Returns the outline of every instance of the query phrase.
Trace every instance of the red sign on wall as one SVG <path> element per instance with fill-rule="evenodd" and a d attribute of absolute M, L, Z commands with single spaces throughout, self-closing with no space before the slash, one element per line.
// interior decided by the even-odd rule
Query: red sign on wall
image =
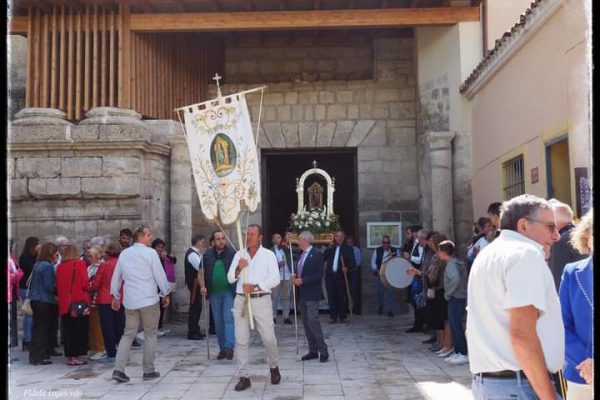
<path fill-rule="evenodd" d="M 538 167 L 535 167 L 531 169 L 531 183 L 537 183 L 539 180 L 539 172 Z"/>

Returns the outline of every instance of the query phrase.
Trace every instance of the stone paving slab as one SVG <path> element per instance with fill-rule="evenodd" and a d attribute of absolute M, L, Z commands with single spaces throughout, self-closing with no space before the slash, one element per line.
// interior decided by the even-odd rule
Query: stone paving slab
<path fill-rule="evenodd" d="M 206 341 L 190 341 L 186 339 L 186 325 L 164 325 L 172 331 L 159 339 L 155 365 L 161 376 L 158 380 L 142 381 L 142 350 L 133 350 L 126 371 L 132 381 L 120 384 L 111 380 L 113 365 L 89 361 L 88 365 L 76 367 L 67 366 L 62 357 L 54 357 L 52 366 L 32 366 L 27 363 L 27 353 L 15 349 L 11 357 L 19 359 L 10 363 L 9 378 L 9 399 L 58 399 L 145 400 L 213 400 L 246 399 L 283 400 L 310 399 L 331 400 L 453 400 L 472 399 L 470 388 L 471 378 L 468 365 L 450 366 L 420 343 L 427 337 L 422 334 L 405 334 L 412 318 L 407 314 L 394 317 L 371 315 L 354 316 L 351 324 L 330 324 L 326 315 L 321 315 L 322 326 L 331 357 L 327 363 L 319 363 L 317 359 L 302 363 L 299 358 L 308 351 L 302 327 L 298 327 L 299 351 L 296 355 L 296 341 L 293 325 L 275 325 L 279 343 L 282 380 L 279 385 L 271 385 L 265 353 L 257 333 L 252 333 L 250 354 L 251 388 L 243 392 L 235 392 L 234 387 L 237 382 L 237 361 L 215 360 L 218 349 L 215 335 L 210 337 L 211 360 L 207 360 Z"/>

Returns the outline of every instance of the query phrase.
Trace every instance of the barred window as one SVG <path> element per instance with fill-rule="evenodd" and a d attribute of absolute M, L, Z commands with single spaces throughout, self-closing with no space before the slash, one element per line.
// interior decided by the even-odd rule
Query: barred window
<path fill-rule="evenodd" d="M 503 163 L 504 184 L 503 188 L 504 196 L 504 200 L 508 200 L 514 197 L 525 193 L 524 168 L 523 154 L 517 157 Z"/>

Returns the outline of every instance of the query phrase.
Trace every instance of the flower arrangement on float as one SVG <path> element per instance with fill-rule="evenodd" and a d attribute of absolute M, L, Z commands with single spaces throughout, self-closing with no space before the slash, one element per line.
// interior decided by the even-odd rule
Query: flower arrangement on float
<path fill-rule="evenodd" d="M 339 228 L 339 223 L 336 215 L 327 213 L 327 207 L 322 208 L 313 208 L 307 209 L 305 205 L 304 209 L 299 213 L 292 213 L 290 217 L 289 228 L 290 231 L 297 234 L 305 230 L 312 232 L 316 236 L 317 236 L 329 239 L 331 234 Z"/>

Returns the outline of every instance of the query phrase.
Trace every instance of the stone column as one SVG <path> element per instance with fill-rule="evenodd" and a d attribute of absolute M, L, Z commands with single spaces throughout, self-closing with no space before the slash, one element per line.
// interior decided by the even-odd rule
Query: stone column
<path fill-rule="evenodd" d="M 450 239 L 454 241 L 454 211 L 453 196 L 452 173 L 452 150 L 451 143 L 454 137 L 454 133 L 448 132 L 428 132 L 426 136 L 430 151 L 431 179 L 432 219 L 432 229 L 444 234 Z"/>
<path fill-rule="evenodd" d="M 172 299 L 177 306 L 177 312 L 183 312 L 187 310 L 189 299 L 189 295 L 188 291 L 185 287 L 184 257 L 185 253 L 190 246 L 190 241 L 193 234 L 192 229 L 192 196 L 194 195 L 195 185 L 192 180 L 192 175 L 188 149 L 184 137 L 175 138 L 171 141 L 170 190 L 170 226 L 171 252 L 180 260 L 176 265 L 176 273 L 178 290 L 175 297 Z"/>

